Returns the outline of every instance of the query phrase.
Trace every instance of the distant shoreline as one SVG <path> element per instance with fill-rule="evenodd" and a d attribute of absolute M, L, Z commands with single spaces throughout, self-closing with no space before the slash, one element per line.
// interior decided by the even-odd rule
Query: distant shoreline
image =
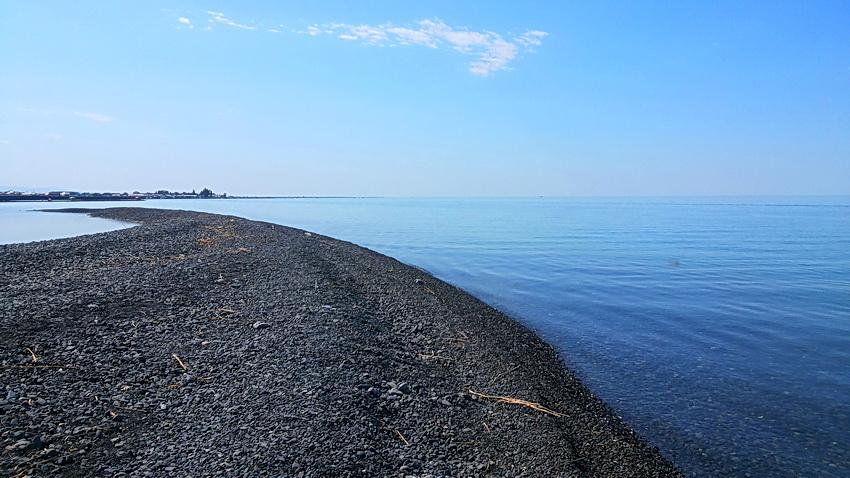
<path fill-rule="evenodd" d="M 114 196 L 105 197 L 101 196 L 77 196 L 73 197 L 36 195 L 18 195 L 0 194 L 0 202 L 97 202 L 120 201 L 138 201 L 175 200 L 209 200 L 252 199 L 371 199 L 382 198 L 385 196 L 234 196 L 205 198 L 203 197 L 166 197 Z"/>
<path fill-rule="evenodd" d="M 67 197 L 50 195 L 34 194 L 0 194 L 0 202 L 79 202 L 102 201 L 141 201 L 145 198 L 131 196 L 99 197 L 97 196 Z"/>

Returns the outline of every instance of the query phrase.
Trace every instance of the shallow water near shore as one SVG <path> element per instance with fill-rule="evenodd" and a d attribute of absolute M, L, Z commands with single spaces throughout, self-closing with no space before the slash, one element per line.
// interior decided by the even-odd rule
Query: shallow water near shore
<path fill-rule="evenodd" d="M 0 203 L 0 244 L 103 231 L 104 224 L 82 216 L 30 212 L 38 208 L 131 206 L 188 209 L 228 214 L 289 225 L 348 240 L 424 268 L 518 318 L 558 348 L 583 381 L 690 476 L 850 476 L 850 198 L 468 199 L 372 199 L 171 200 L 135 203 Z M 20 230 L 39 232 L 28 239 Z"/>
<path fill-rule="evenodd" d="M 84 234 L 90 234 L 120 229 L 131 226 L 122 222 L 106 219 L 89 217 L 84 215 L 64 214 L 60 215 L 55 214 L 50 217 L 31 209 L 46 208 L 37 203 L 0 203 L 0 244 L 20 243 L 76 236 Z"/>

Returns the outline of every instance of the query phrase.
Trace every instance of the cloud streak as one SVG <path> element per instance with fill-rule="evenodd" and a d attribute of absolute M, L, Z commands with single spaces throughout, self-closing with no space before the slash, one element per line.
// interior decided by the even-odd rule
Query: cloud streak
<path fill-rule="evenodd" d="M 59 110 L 45 109 L 37 108 L 19 107 L 17 110 L 28 115 L 33 115 L 44 119 L 67 118 L 76 117 L 103 124 L 112 122 L 117 119 L 105 114 L 87 111 Z"/>
<path fill-rule="evenodd" d="M 548 34 L 547 32 L 536 30 L 529 30 L 521 35 L 516 39 L 517 43 L 528 48 L 531 48 L 542 45 L 543 40 Z"/>
<path fill-rule="evenodd" d="M 504 36 L 488 30 L 477 31 L 462 27 L 451 26 L 439 19 L 425 19 L 408 25 L 397 25 L 390 22 L 376 25 L 339 23 L 315 24 L 290 32 L 313 37 L 326 36 L 349 42 L 355 42 L 370 46 L 417 46 L 435 49 L 444 49 L 473 57 L 468 64 L 468 72 L 478 76 L 488 76 L 495 72 L 511 69 L 511 65 L 521 53 L 533 53 L 549 34 L 540 30 L 527 30 L 520 34 Z M 207 10 L 208 16 L 206 30 L 212 30 L 214 26 L 223 26 L 245 30 L 259 30 L 260 26 L 242 23 L 231 19 L 222 12 Z M 183 27 L 193 28 L 194 24 L 188 17 L 177 17 L 177 22 Z M 284 29 L 276 25 L 262 27 L 266 32 L 278 34 Z"/>
<path fill-rule="evenodd" d="M 86 112 L 74 112 L 73 115 L 82 118 L 99 123 L 110 123 L 116 119 L 110 116 L 98 113 Z"/>
<path fill-rule="evenodd" d="M 210 17 L 207 23 L 214 24 L 218 24 L 240 29 L 249 30 L 255 30 L 258 28 L 255 26 L 241 23 L 234 21 L 227 17 L 221 12 L 213 11 L 208 11 L 206 12 Z"/>
<path fill-rule="evenodd" d="M 548 33 L 538 30 L 529 30 L 515 37 L 507 38 L 490 31 L 476 31 L 461 27 L 453 27 L 438 19 L 427 19 L 408 26 L 400 26 L 389 23 L 378 25 L 336 23 L 324 25 L 313 24 L 300 33 L 311 36 L 328 35 L 345 41 L 356 42 L 374 46 L 422 46 L 435 49 L 447 48 L 476 58 L 469 63 L 469 71 L 474 75 L 487 76 L 494 72 L 510 69 L 509 65 L 523 51 L 533 51 L 534 47 L 540 46 Z"/>

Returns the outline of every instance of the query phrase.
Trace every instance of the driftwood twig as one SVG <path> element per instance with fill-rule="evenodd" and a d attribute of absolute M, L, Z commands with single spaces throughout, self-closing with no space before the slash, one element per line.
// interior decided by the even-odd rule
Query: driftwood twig
<path fill-rule="evenodd" d="M 433 354 L 428 354 L 420 353 L 419 352 L 418 357 L 422 359 L 430 359 L 448 361 L 450 362 L 454 360 L 453 359 L 441 355 Z"/>
<path fill-rule="evenodd" d="M 486 399 L 493 400 L 499 403 L 503 403 L 519 405 L 547 414 L 557 417 L 562 417 L 563 414 L 552 410 L 541 405 L 539 403 L 531 402 L 513 397 L 505 396 L 491 395 L 475 391 L 470 389 L 469 394 Z"/>
<path fill-rule="evenodd" d="M 395 432 L 404 443 L 406 446 L 410 446 L 410 444 L 409 442 L 403 435 L 400 431 L 396 429 Z"/>
<path fill-rule="evenodd" d="M 179 365 L 184 371 L 188 371 L 189 368 L 188 367 L 176 354 L 172 354 L 172 357 L 176 360 Z"/>

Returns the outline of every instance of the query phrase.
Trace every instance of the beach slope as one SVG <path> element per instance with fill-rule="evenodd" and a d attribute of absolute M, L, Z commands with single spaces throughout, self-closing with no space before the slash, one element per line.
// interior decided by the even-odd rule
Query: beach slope
<path fill-rule="evenodd" d="M 134 208 L 64 210 L 137 223 L 137 227 L 95 235 L 0 247 L 0 464 L 0 472 L 8 475 L 77 476 L 547 476 L 653 477 L 679 476 L 678 470 L 642 440 L 564 366 L 554 350 L 524 326 L 459 289 L 393 259 L 347 242 L 278 225 L 204 213 Z"/>

